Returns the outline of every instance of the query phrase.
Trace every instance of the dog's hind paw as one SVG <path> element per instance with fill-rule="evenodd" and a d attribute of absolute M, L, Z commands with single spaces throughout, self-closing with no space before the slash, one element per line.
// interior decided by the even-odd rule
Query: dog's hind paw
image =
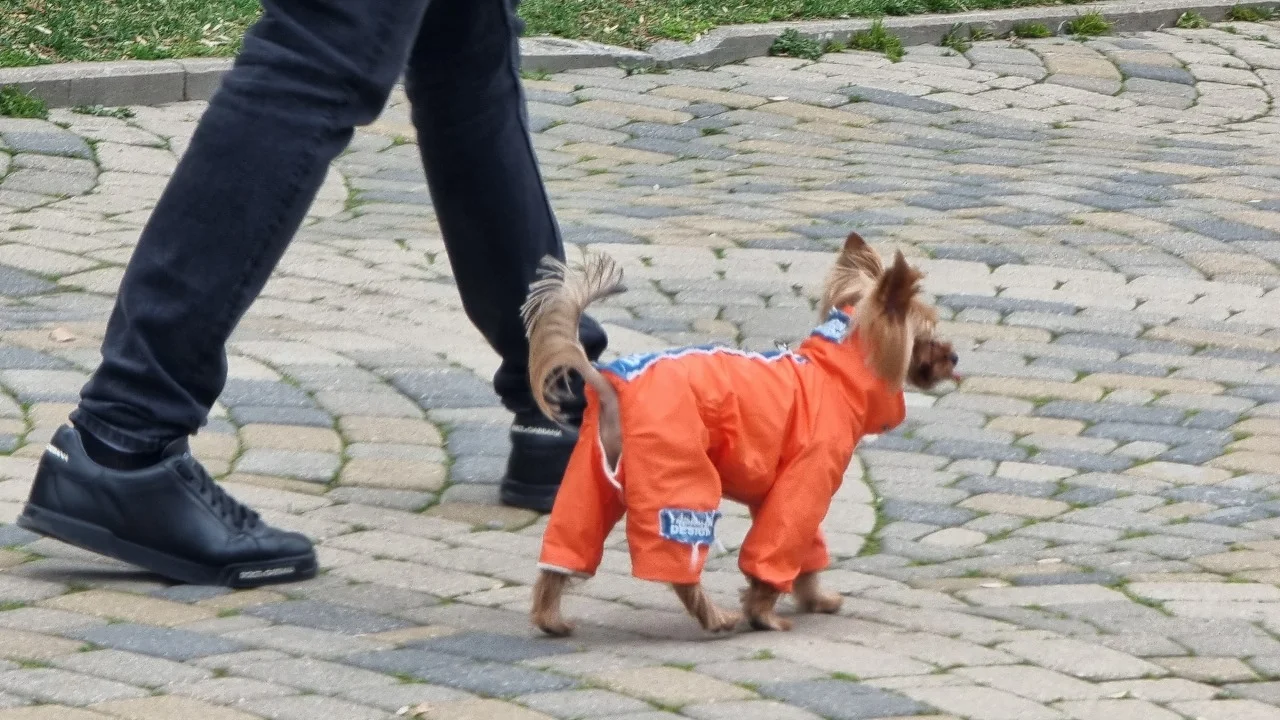
<path fill-rule="evenodd" d="M 546 634 L 553 637 L 566 637 L 572 634 L 575 627 L 558 616 L 554 618 L 541 618 L 535 619 L 535 625 Z"/>
<path fill-rule="evenodd" d="M 752 628 L 759 631 L 790 631 L 792 628 L 792 622 L 773 613 L 749 617 L 749 623 Z"/>
<path fill-rule="evenodd" d="M 798 599 L 798 607 L 801 612 L 808 613 L 814 613 L 833 614 L 838 612 L 842 606 L 843 597 L 837 594 L 823 592 L 810 597 Z"/>

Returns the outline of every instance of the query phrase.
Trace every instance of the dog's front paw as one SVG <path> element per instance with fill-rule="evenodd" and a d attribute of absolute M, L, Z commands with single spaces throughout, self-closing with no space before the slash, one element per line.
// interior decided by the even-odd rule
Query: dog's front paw
<path fill-rule="evenodd" d="M 704 628 L 712 633 L 731 632 L 739 625 L 743 617 L 741 613 L 717 609 L 717 616 L 709 627 Z"/>

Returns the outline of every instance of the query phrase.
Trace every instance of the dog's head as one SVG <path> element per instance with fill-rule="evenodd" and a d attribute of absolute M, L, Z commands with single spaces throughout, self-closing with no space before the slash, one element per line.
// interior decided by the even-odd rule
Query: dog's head
<path fill-rule="evenodd" d="M 936 310 L 920 296 L 921 272 L 908 264 L 901 252 L 895 253 L 893 265 L 885 269 L 877 253 L 856 233 L 850 233 L 832 271 L 828 276 L 823 295 L 824 311 L 834 307 L 854 306 L 857 335 L 868 356 L 868 362 L 875 373 L 893 387 L 901 387 L 907 382 L 922 389 L 928 389 L 946 379 L 958 379 L 955 373 L 958 358 L 951 344 L 936 338 L 934 334 L 938 318 Z"/>

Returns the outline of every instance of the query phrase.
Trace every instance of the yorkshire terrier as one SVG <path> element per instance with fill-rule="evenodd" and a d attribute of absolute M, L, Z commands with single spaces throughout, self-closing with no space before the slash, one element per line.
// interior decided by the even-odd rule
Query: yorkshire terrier
<path fill-rule="evenodd" d="M 577 336 L 581 316 L 589 303 L 623 291 L 621 270 L 606 255 L 588 254 L 581 273 L 571 277 L 564 263 L 546 257 L 522 311 L 530 346 L 529 374 L 536 404 L 548 417 L 564 423 L 560 410 L 572 372 L 584 380 L 587 402 L 580 432 L 544 535 L 531 615 L 533 623 L 548 635 L 567 636 L 573 629 L 561 616 L 561 598 L 571 576 L 591 577 L 600 564 L 607 535 L 624 514 L 634 577 L 671 584 L 687 611 L 709 632 L 731 631 L 745 615 L 752 629 L 788 630 L 792 625 L 774 611 L 780 594 L 792 593 L 800 612 L 837 613 L 843 598 L 820 588 L 818 573 L 830 564 L 820 526 L 861 436 L 894 428 L 905 419 L 904 382 L 926 390 L 955 376 L 958 359 L 950 343 L 934 338 L 938 312 L 920 297 L 921 274 L 898 253 L 889 269 L 859 235 L 851 233 L 824 284 L 820 316 L 823 321 L 797 348 L 758 353 L 717 346 L 690 347 L 625 357 L 603 365 L 590 362 Z M 740 613 L 716 607 L 699 582 L 708 547 L 713 544 L 722 495 L 748 506 L 753 522 L 740 551 L 739 566 L 748 580 Z"/>

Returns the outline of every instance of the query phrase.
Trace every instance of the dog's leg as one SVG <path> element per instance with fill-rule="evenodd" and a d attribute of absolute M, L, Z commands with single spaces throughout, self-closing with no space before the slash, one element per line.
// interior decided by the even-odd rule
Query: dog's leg
<path fill-rule="evenodd" d="M 545 633 L 555 637 L 563 637 L 571 634 L 573 627 L 563 619 L 561 612 L 561 599 L 569 580 L 569 575 L 542 569 L 533 589 L 533 601 L 531 615 L 533 623 Z"/>
<path fill-rule="evenodd" d="M 799 610 L 805 613 L 819 613 L 832 614 L 838 612 L 842 604 L 843 598 L 838 594 L 821 591 L 818 572 L 801 573 L 793 583 L 793 597 Z"/>
<path fill-rule="evenodd" d="M 705 630 L 712 632 L 727 632 L 733 630 L 742 618 L 741 614 L 722 609 L 715 605 L 699 583 L 692 584 L 672 584 L 673 589 L 690 614 L 696 619 Z"/>
<path fill-rule="evenodd" d="M 792 629 L 791 622 L 778 616 L 776 612 L 776 604 L 780 594 L 777 590 L 763 582 L 748 576 L 750 586 L 743 592 L 743 604 L 744 612 L 752 628 L 758 630 L 766 630 L 787 631 Z"/>

